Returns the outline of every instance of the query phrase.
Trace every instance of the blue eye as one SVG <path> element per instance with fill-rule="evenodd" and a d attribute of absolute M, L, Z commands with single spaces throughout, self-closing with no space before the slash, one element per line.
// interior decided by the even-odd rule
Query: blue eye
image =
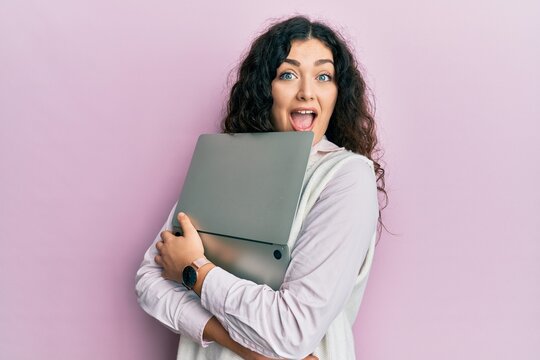
<path fill-rule="evenodd" d="M 323 81 L 325 82 L 333 80 L 332 79 L 332 77 L 328 74 L 322 74 L 318 76 L 318 80 Z"/>
<path fill-rule="evenodd" d="M 279 77 L 279 79 L 286 80 L 292 80 L 296 77 L 290 72 L 283 72 Z"/>

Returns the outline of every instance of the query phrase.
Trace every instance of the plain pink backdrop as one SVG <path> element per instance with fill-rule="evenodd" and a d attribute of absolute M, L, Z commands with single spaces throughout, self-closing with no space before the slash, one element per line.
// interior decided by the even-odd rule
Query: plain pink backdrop
<path fill-rule="evenodd" d="M 459 1 L 372 1 L 331 3 L 327 1 L 236 1 L 195 3 L 182 1 L 44 1 L 3 0 L 0 5 L 0 359 L 173 359 L 178 338 L 139 309 L 134 292 L 134 272 L 179 194 L 196 139 L 200 133 L 216 132 L 228 87 L 228 75 L 253 38 L 269 24 L 268 19 L 298 13 L 326 19 L 346 34 L 364 68 L 376 98 L 380 137 L 384 146 L 390 206 L 383 212 L 386 225 L 396 236 L 385 233 L 380 241 L 366 295 L 355 328 L 358 359 L 375 360 L 540 359 L 540 192 L 539 100 L 540 94 L 540 2 Z"/>

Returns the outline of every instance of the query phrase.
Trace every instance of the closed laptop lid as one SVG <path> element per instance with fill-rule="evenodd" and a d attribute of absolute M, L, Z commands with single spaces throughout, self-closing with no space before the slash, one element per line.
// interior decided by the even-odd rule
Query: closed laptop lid
<path fill-rule="evenodd" d="M 313 138 L 313 132 L 274 132 L 270 133 L 210 134 L 200 135 L 175 213 L 182 211 L 187 213 L 198 231 L 242 239 L 274 244 L 287 244 L 291 228 L 299 201 Z M 172 224 L 176 228 L 178 224 L 176 216 Z"/>

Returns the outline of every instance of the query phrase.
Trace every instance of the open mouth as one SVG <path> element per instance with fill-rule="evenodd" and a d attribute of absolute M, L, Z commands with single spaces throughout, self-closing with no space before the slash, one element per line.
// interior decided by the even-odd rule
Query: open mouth
<path fill-rule="evenodd" d="M 310 131 L 313 127 L 317 113 L 313 110 L 295 110 L 290 113 L 292 127 L 297 131 Z"/>

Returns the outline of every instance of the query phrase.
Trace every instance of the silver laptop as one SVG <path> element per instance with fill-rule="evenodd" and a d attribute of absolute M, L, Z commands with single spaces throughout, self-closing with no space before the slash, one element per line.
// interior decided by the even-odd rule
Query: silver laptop
<path fill-rule="evenodd" d="M 282 283 L 290 258 L 290 250 L 287 244 L 299 201 L 313 138 L 313 132 L 274 132 L 268 133 L 212 134 L 201 135 L 198 140 L 183 188 L 174 215 L 182 211 L 188 215 L 201 236 L 205 249 L 205 254 L 213 263 L 238 276 L 260 284 L 264 283 L 277 290 Z M 173 231 L 177 236 L 183 234 L 175 215 L 172 222 Z"/>

